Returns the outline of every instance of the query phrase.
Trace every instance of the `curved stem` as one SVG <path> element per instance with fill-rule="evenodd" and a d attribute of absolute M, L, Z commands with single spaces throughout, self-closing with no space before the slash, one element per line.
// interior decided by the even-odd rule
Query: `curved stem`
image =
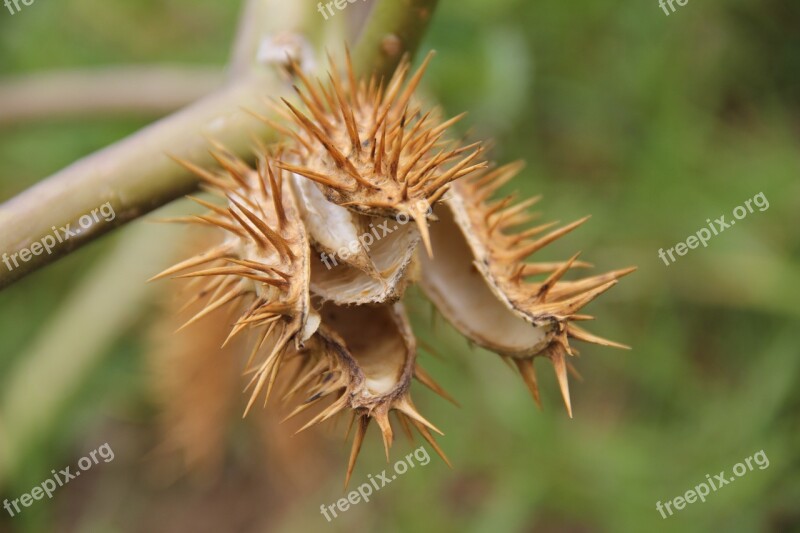
<path fill-rule="evenodd" d="M 67 167 L 0 206 L 0 254 L 6 254 L 0 264 L 0 288 L 49 263 L 107 232 L 193 190 L 197 181 L 166 155 L 172 155 L 203 165 L 212 165 L 213 161 L 208 152 L 208 138 L 214 138 L 239 154 L 249 151 L 252 135 L 267 139 L 270 132 L 263 124 L 245 112 L 242 108 L 259 109 L 265 87 L 277 87 L 280 83 L 272 76 L 265 73 L 240 80 L 211 96 Z M 99 221 L 84 232 L 79 221 L 82 216 L 90 214 L 108 202 L 116 215 L 110 222 Z M 58 242 L 65 238 L 64 231 L 74 234 L 50 249 L 52 254 L 40 249 L 39 256 L 24 252 L 47 237 Z"/>
<path fill-rule="evenodd" d="M 193 102 L 221 86 L 224 80 L 220 67 L 158 66 L 151 67 L 119 66 L 96 69 L 65 71 L 58 71 L 27 75 L 5 80 L 0 85 L 0 127 L 11 124 L 37 119 L 107 113 L 143 113 L 160 114 L 167 113 Z"/>
<path fill-rule="evenodd" d="M 281 0 L 250 0 L 248 10 L 255 14 L 253 25 L 247 24 L 236 44 L 233 65 L 234 73 L 249 61 L 248 74 L 214 94 L 136 133 L 65 168 L 0 206 L 0 289 L 117 227 L 193 190 L 198 181 L 169 158 L 170 154 L 203 166 L 213 166 L 206 139 L 212 137 L 243 157 L 249 158 L 253 136 L 269 142 L 272 132 L 242 109 L 261 109 L 264 95 L 279 95 L 287 89 L 275 70 L 258 64 L 254 55 L 270 32 L 293 30 L 315 24 L 306 3 Z M 414 53 L 438 0 L 374 0 L 376 4 L 359 44 L 354 51 L 362 74 L 375 68 L 389 72 L 404 52 Z M 115 213 L 113 220 L 95 223 L 86 231 L 76 234 L 81 218 L 97 210 L 109 202 Z M 46 253 L 38 243 L 63 235 L 65 229 L 73 235 Z M 400 46 L 386 48 L 392 35 L 399 39 Z"/>

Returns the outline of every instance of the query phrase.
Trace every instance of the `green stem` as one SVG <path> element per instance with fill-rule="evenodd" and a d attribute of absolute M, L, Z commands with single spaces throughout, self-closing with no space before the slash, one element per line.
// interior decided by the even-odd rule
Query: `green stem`
<path fill-rule="evenodd" d="M 0 265 L 0 289 L 111 230 L 191 191 L 196 187 L 196 180 L 171 159 L 168 154 L 192 161 L 200 165 L 212 165 L 213 161 L 208 152 L 208 138 L 215 138 L 238 154 L 249 152 L 252 134 L 266 139 L 270 132 L 263 124 L 245 112 L 242 108 L 260 109 L 265 89 L 281 86 L 275 76 L 265 72 L 242 79 L 182 110 L 143 129 L 127 138 L 74 163 L 0 206 L 0 227 L 10 229 L 0 234 L 0 252 L 9 254 Z M 71 233 L 80 228 L 79 219 L 102 206 L 109 201 L 117 216 L 109 223 L 101 221 L 52 248 L 51 255 L 40 249 L 40 255 L 27 254 L 21 257 L 17 254 L 50 235 L 62 233 L 60 228 L 70 225 Z"/>
<path fill-rule="evenodd" d="M 308 9 L 284 0 L 251 0 L 246 9 L 243 28 L 236 44 L 232 71 L 237 74 L 249 62 L 248 73 L 214 94 L 106 148 L 88 156 L 60 171 L 0 206 L 0 254 L 7 254 L 0 263 L 0 289 L 69 253 L 107 232 L 195 189 L 198 181 L 169 158 L 170 154 L 203 166 L 214 165 L 208 151 L 207 138 L 214 138 L 242 157 L 249 158 L 252 135 L 268 142 L 272 133 L 260 122 L 247 114 L 243 109 L 262 109 L 261 99 L 266 95 L 278 95 L 287 89 L 274 70 L 258 65 L 253 57 L 264 38 L 271 32 L 307 27 Z M 357 67 L 362 74 L 375 69 L 389 74 L 404 52 L 414 52 L 426 29 L 437 0 L 374 0 L 376 4 L 355 52 Z M 38 254 L 33 256 L 31 246 L 50 236 L 63 233 L 60 228 L 70 225 L 73 231 L 80 227 L 79 220 L 109 202 L 117 216 L 110 222 L 95 223 L 89 230 L 71 237 L 46 253 L 37 244 Z"/>
<path fill-rule="evenodd" d="M 26 75 L 4 80 L 0 85 L 0 128 L 26 121 L 70 117 L 82 117 L 93 114 L 148 114 L 156 117 L 174 111 L 199 99 L 222 86 L 224 80 L 223 73 L 218 66 L 198 67 L 185 65 L 149 66 L 122 65 L 109 67 L 46 72 Z"/>
<path fill-rule="evenodd" d="M 425 34 L 439 0 L 377 0 L 368 22 L 362 33 L 354 54 L 355 68 L 364 75 L 373 72 L 389 77 L 404 54 L 408 53 L 412 58 Z"/>

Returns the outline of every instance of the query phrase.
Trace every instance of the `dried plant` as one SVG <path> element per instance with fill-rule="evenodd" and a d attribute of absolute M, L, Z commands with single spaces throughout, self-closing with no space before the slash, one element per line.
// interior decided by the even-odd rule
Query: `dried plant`
<path fill-rule="evenodd" d="M 250 398 L 245 415 L 262 395 L 266 404 L 286 359 L 299 358 L 298 372 L 286 377 L 289 397 L 302 393 L 303 400 L 290 417 L 327 400 L 329 404 L 299 430 L 350 411 L 356 429 L 346 480 L 351 475 L 368 423 L 374 418 L 382 433 L 387 459 L 394 432 L 388 415 L 393 411 L 404 430 L 414 426 L 444 459 L 430 431 L 442 433 L 418 412 L 409 394 L 412 377 L 448 397 L 416 361 L 416 342 L 400 299 L 408 285 L 418 281 L 445 317 L 471 341 L 515 362 L 538 404 L 540 399 L 532 360 L 539 355 L 551 359 L 570 415 L 571 411 L 567 381 L 568 358 L 578 352 L 567 342 L 570 338 L 609 346 L 624 347 L 590 334 L 574 323 L 591 318 L 578 312 L 633 268 L 572 281 L 561 279 L 571 269 L 590 266 L 574 257 L 562 263 L 526 262 L 528 257 L 582 224 L 586 218 L 547 233 L 552 223 L 524 229 L 535 216 L 527 210 L 538 198 L 515 203 L 514 195 L 495 200 L 491 196 L 520 170 L 520 163 L 496 168 L 481 160 L 482 143 L 464 145 L 450 135 L 450 127 L 463 115 L 444 121 L 438 108 L 425 109 L 414 94 L 431 58 L 430 53 L 416 73 L 409 77 L 409 61 L 402 61 L 389 81 L 356 79 L 348 53 L 342 73 L 332 61 L 327 83 L 310 79 L 294 61 L 287 70 L 297 81 L 297 103 L 272 104 L 283 121 L 260 117 L 284 136 L 279 143 L 259 147 L 255 169 L 217 143 L 211 150 L 220 168 L 210 170 L 179 159 L 221 203 L 192 198 L 210 212 L 184 221 L 217 228 L 222 236 L 215 245 L 155 277 L 195 278 L 191 305 L 202 302 L 203 308 L 187 324 L 228 309 L 239 313 L 226 342 L 247 329 L 256 337 L 247 364 Z M 398 231 L 371 246 L 358 237 L 386 223 Z M 334 267 L 324 265 L 318 254 L 334 254 L 343 249 L 349 250 Z M 547 273 L 546 280 L 530 281 Z"/>

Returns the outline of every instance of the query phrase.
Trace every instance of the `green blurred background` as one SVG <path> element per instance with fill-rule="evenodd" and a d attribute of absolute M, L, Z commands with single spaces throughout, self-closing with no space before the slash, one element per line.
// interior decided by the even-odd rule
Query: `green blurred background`
<path fill-rule="evenodd" d="M 105 258 L 128 246 L 169 248 L 169 229 L 141 221 L 0 292 L 0 397 L 7 398 L 0 419 L 0 497 L 13 499 L 107 441 L 117 456 L 14 518 L 0 511 L 0 531 L 473 531 L 477 532 L 800 531 L 800 341 L 800 181 L 800 4 L 787 0 L 691 1 L 667 17 L 656 2 L 571 2 L 507 0 L 442 0 L 422 49 L 438 50 L 424 87 L 451 115 L 469 109 L 463 130 L 495 139 L 497 160 L 527 159 L 528 167 L 513 186 L 527 195 L 544 194 L 541 209 L 548 218 L 569 221 L 591 212 L 592 221 L 545 251 L 546 259 L 562 259 L 579 250 L 602 271 L 634 264 L 640 269 L 591 306 L 593 332 L 633 346 L 630 353 L 586 345 L 576 366 L 586 380 L 572 383 L 574 419 L 566 417 L 549 363 L 538 362 L 545 410 L 539 413 L 519 377 L 492 354 L 472 348 L 442 321 L 432 325 L 429 305 L 413 290 L 409 301 L 418 335 L 444 357 L 420 356 L 427 369 L 462 405 L 457 409 L 415 383 L 416 404 L 446 435 L 438 440 L 454 464 L 452 471 L 436 457 L 327 524 L 318 507 L 338 500 L 349 448 L 337 431 L 312 430 L 316 461 L 268 448 L 237 416 L 244 397 L 236 399 L 223 469 L 199 481 L 189 474 L 167 484 L 153 474 L 153 452 L 160 440 L 146 357 L 151 329 L 160 320 L 151 287 L 141 296 L 142 280 L 158 268 L 119 259 L 101 288 L 88 288 Z M 18 14 L 0 13 L 0 76 L 112 64 L 217 65 L 222 76 L 239 15 L 239 3 L 210 0 L 38 0 Z M 133 132 L 158 117 L 141 115 L 37 120 L 0 126 L 0 199 L 5 200 L 76 159 Z M 669 500 L 762 449 L 771 462 L 665 520 L 656 510 L 655 502 Z M 667 267 L 656 252 L 672 246 L 761 191 L 771 204 Z M 387 467 L 378 435 L 371 428 L 353 478 L 354 485 Z M 288 486 L 275 465 L 285 460 L 307 465 L 304 481 Z M 23 375 L 27 356 L 43 361 L 30 382 L 11 383 Z M 131 310 L 111 325 L 107 305 L 131 305 Z M 417 446 L 401 436 L 393 451 L 397 460 Z M 112 331 L 94 355 L 90 338 Z M 289 434 L 299 426 L 288 423 L 272 430 Z M 41 419 L 23 432 L 16 424 Z"/>

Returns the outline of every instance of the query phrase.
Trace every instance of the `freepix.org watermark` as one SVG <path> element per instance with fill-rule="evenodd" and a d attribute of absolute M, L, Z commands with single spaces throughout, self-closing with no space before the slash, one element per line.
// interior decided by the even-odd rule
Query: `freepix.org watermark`
<path fill-rule="evenodd" d="M 743 205 L 737 206 L 733 211 L 733 220 L 726 221 L 726 215 L 716 218 L 712 224 L 711 218 L 706 220 L 708 227 L 704 227 L 699 230 L 693 235 L 689 236 L 684 242 L 680 242 L 665 251 L 663 248 L 659 249 L 658 256 L 663 260 L 664 264 L 668 266 L 677 260 L 674 254 L 681 256 L 686 255 L 690 249 L 695 249 L 701 244 L 706 247 L 709 240 L 714 236 L 718 235 L 734 225 L 737 220 L 742 220 L 750 214 L 754 212 L 754 205 L 762 212 L 769 208 L 769 202 L 763 192 L 760 192 L 751 199 L 746 200 Z"/>
<path fill-rule="evenodd" d="M 416 465 L 414 459 L 422 466 L 427 465 L 430 461 L 430 456 L 427 450 L 424 446 L 420 446 L 404 458 L 396 462 L 393 466 L 394 470 L 394 474 L 387 474 L 386 470 L 375 476 L 368 474 L 369 482 L 364 483 L 356 489 L 347 494 L 347 498 L 342 498 L 333 504 L 328 505 L 322 504 L 319 510 L 329 523 L 334 518 L 338 517 L 336 510 L 343 512 L 347 511 L 351 505 L 356 505 L 362 501 L 369 502 L 370 496 L 375 492 L 380 490 L 401 475 L 408 471 L 409 467 L 413 469 Z"/>
<path fill-rule="evenodd" d="M 673 515 L 672 506 L 677 511 L 684 509 L 686 505 L 696 502 L 698 499 L 704 503 L 706 498 L 712 491 L 716 492 L 717 490 L 743 476 L 754 469 L 754 463 L 761 470 L 766 469 L 769 465 L 769 460 L 763 449 L 753 455 L 744 459 L 744 461 L 736 464 L 732 470 L 733 476 L 727 475 L 726 471 L 721 471 L 712 478 L 710 474 L 706 474 L 707 481 L 702 482 L 682 495 L 665 502 L 657 501 L 656 508 L 661 515 L 663 519 Z"/>
<path fill-rule="evenodd" d="M 4 499 L 3 506 L 12 518 L 24 509 L 31 506 L 33 502 L 43 499 L 45 495 L 51 499 L 55 491 L 77 477 L 83 472 L 91 469 L 94 465 L 99 464 L 99 458 L 107 463 L 113 460 L 115 456 L 110 444 L 106 443 L 80 459 L 77 464 L 79 470 L 71 471 L 71 466 L 58 471 L 51 470 L 53 476 L 32 489 L 29 493 L 23 494 L 18 498 L 12 500 Z"/>
<path fill-rule="evenodd" d="M 347 5 L 357 2 L 359 0 L 337 0 L 331 1 L 323 5 L 323 2 L 319 2 L 317 6 L 317 10 L 327 21 L 329 17 L 328 14 L 332 17 L 336 14 L 333 9 L 334 5 L 338 11 L 344 10 Z"/>
<path fill-rule="evenodd" d="M 33 4 L 34 0 L 4 0 L 4 4 L 11 14 L 12 15 L 16 14 L 22 10 L 22 6 L 29 6 Z"/>
<path fill-rule="evenodd" d="M 340 248 L 330 255 L 324 252 L 320 254 L 320 259 L 329 270 L 338 265 L 337 256 L 341 259 L 346 261 L 350 256 L 358 253 L 361 248 L 369 252 L 372 245 L 379 241 L 396 230 L 408 223 L 411 219 L 406 213 L 399 213 L 394 221 L 390 219 L 386 219 L 381 223 L 369 223 L 370 231 L 365 232 L 356 239 L 354 239 L 346 246 Z M 417 207 L 428 216 L 432 213 L 432 208 L 426 200 L 420 200 Z"/>
<path fill-rule="evenodd" d="M 676 8 L 674 4 L 676 4 L 681 7 L 686 6 L 689 0 L 665 0 L 659 0 L 658 4 L 664 12 L 666 16 L 668 16 L 676 11 Z M 670 6 L 668 11 L 667 6 Z"/>
<path fill-rule="evenodd" d="M 81 216 L 78 220 L 79 227 L 73 229 L 71 223 L 58 229 L 54 226 L 52 227 L 53 233 L 47 235 L 27 248 L 22 249 L 12 254 L 4 253 L 1 260 L 10 271 L 19 266 L 20 261 L 26 262 L 45 251 L 50 255 L 57 245 L 63 243 L 71 237 L 78 235 L 101 221 L 110 222 L 117 218 L 112 205 L 108 202 L 92 210 L 91 213 Z"/>

